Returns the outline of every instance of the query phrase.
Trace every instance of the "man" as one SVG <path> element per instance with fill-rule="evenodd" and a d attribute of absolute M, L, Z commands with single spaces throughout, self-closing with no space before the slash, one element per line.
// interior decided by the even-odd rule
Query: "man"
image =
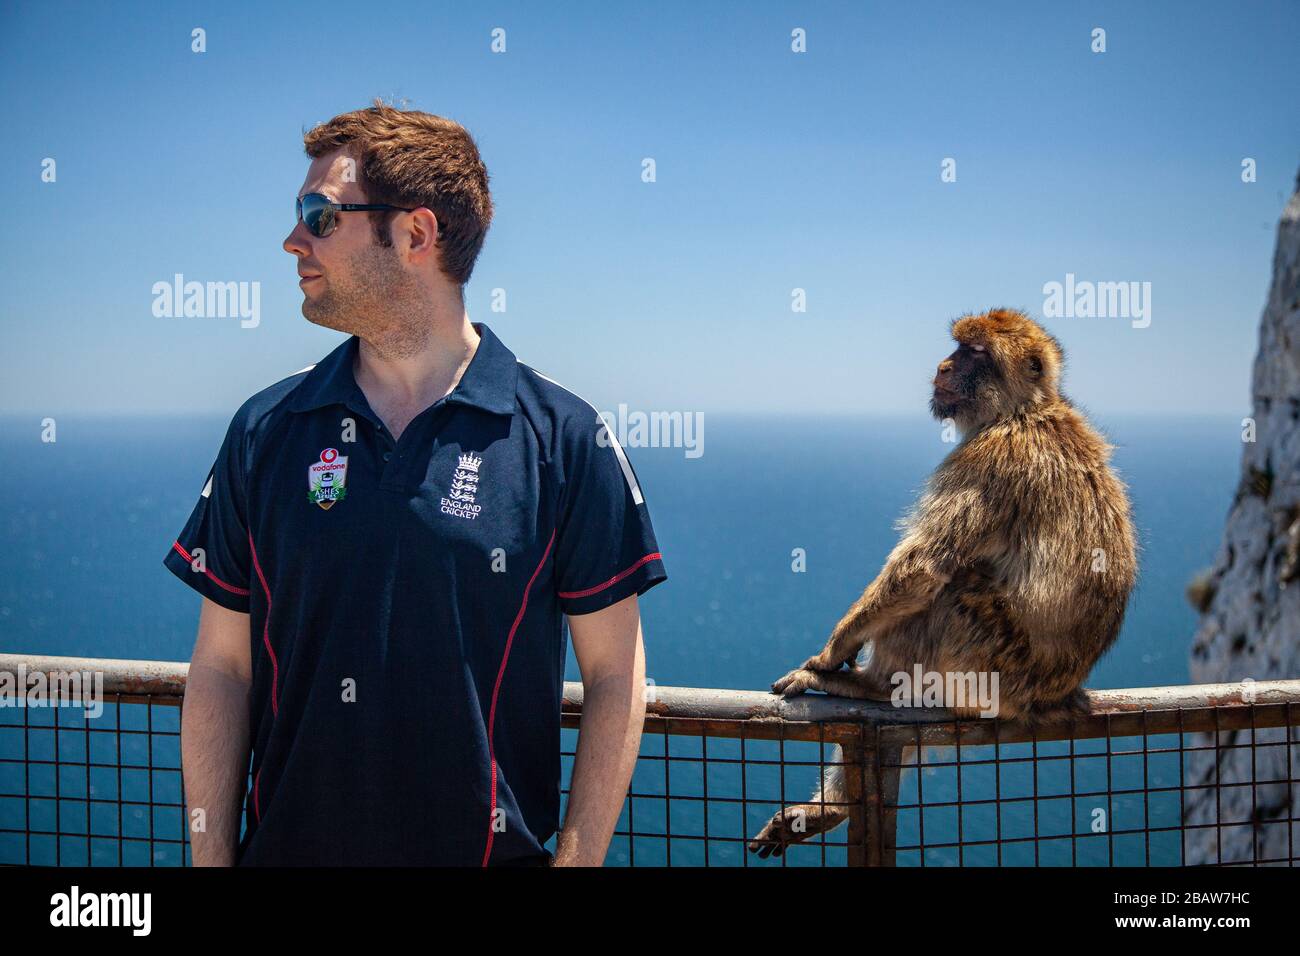
<path fill-rule="evenodd" d="M 352 335 L 317 365 L 256 394 L 235 415 L 197 506 L 164 563 L 204 597 L 181 725 L 184 777 L 191 813 L 202 808 L 205 827 L 191 838 L 195 865 L 601 865 L 638 751 L 644 708 L 644 665 L 637 596 L 667 577 L 635 471 L 591 405 L 517 360 L 485 324 L 470 323 L 462 295 L 492 216 L 486 171 L 470 134 L 450 119 L 378 105 L 332 118 L 304 136 L 311 163 L 299 199 L 299 221 L 283 245 L 297 260 L 307 320 Z M 559 825 L 559 729 L 566 615 L 586 693 L 567 814 L 553 860 L 543 846 Z M 241 797 L 247 832 L 238 839 Z M 252 745 L 252 786 L 244 793 Z"/>

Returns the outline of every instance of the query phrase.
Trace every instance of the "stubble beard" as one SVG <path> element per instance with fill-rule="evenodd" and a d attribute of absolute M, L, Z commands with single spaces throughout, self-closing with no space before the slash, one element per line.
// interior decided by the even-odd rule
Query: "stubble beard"
<path fill-rule="evenodd" d="M 429 331 L 411 320 L 421 312 L 418 308 L 419 288 L 415 280 L 402 268 L 394 248 L 382 246 L 375 241 L 353 260 L 347 275 L 334 274 L 325 280 L 327 286 L 314 298 L 306 296 L 301 309 L 308 322 L 327 328 L 356 335 L 391 356 L 402 357 L 419 351 Z"/>

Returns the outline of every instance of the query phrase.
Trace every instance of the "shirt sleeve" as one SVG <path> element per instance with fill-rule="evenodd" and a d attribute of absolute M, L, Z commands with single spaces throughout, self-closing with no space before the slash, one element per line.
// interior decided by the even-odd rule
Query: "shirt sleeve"
<path fill-rule="evenodd" d="M 250 551 L 245 494 L 243 457 L 244 429 L 241 423 L 242 416 L 237 415 L 229 429 L 191 515 L 164 560 L 164 565 L 186 584 L 204 596 L 231 610 L 248 613 L 250 605 Z"/>
<path fill-rule="evenodd" d="M 569 424 L 563 443 L 565 485 L 561 497 L 556 546 L 556 579 L 560 605 L 566 614 L 575 615 L 595 612 L 635 594 L 640 595 L 667 577 L 640 484 L 624 451 L 594 411 L 590 419 L 581 418 Z"/>

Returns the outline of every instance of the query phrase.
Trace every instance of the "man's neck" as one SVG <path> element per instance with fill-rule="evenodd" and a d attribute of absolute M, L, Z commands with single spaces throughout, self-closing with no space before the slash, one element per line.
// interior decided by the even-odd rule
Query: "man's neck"
<path fill-rule="evenodd" d="M 480 338 L 461 304 L 458 310 L 447 309 L 422 316 L 421 320 L 387 334 L 362 338 L 353 371 L 356 381 L 372 408 L 396 438 L 416 415 L 452 391 L 459 382 L 477 349 Z"/>

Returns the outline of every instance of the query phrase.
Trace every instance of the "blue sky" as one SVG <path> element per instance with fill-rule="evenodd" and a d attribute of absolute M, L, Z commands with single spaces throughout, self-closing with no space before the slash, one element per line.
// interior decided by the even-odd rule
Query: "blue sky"
<path fill-rule="evenodd" d="M 39 415 L 75 412 L 230 413 L 246 396 L 324 355 L 340 339 L 303 321 L 292 259 L 280 249 L 304 169 L 302 129 L 381 95 L 460 120 L 475 134 L 491 174 L 497 215 L 467 295 L 472 317 L 490 324 L 519 357 L 603 407 L 836 414 L 921 410 L 934 364 L 949 351 L 947 321 L 964 312 L 1005 304 L 1042 314 L 1044 283 L 1065 279 L 1151 282 L 1151 326 L 1138 330 L 1122 318 L 1049 321 L 1068 351 L 1067 392 L 1098 414 L 1246 413 L 1259 314 L 1267 292 L 1276 220 L 1300 161 L 1292 56 L 1300 10 L 1295 3 L 517 4 L 22 4 L 0 3 L 0 78 L 8 130 L 0 156 L 5 294 L 1 301 L 0 412 Z M 260 282 L 261 325 L 244 330 L 235 319 L 155 318 L 151 287 L 178 272 L 190 280 Z M 207 30 L 207 53 L 190 52 L 192 28 Z M 1242 158 L 1257 160 L 1258 182 L 1241 183 Z M 790 52 L 793 28 L 806 29 L 808 53 Z M 940 161 L 956 158 L 957 182 L 940 182 Z M 1092 28 L 1107 30 L 1107 52 L 1090 52 Z M 791 312 L 791 289 L 806 289 L 807 313 Z M 490 312 L 492 289 L 506 289 L 507 312 Z M 506 30 L 506 53 L 491 53 L 491 30 Z M 57 160 L 57 182 L 40 181 L 45 157 Z M 641 182 L 643 158 L 656 160 L 657 182 Z"/>

